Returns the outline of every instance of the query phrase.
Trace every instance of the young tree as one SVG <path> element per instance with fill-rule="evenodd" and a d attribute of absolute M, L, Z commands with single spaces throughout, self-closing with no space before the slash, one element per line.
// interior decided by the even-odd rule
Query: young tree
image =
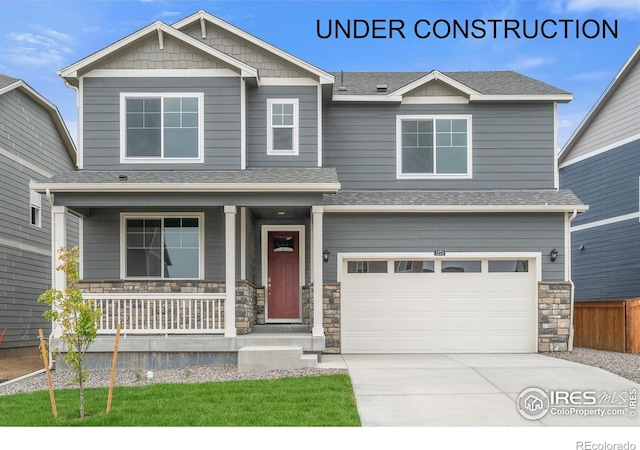
<path fill-rule="evenodd" d="M 67 285 L 64 291 L 53 288 L 39 296 L 38 301 L 50 305 L 52 309 L 43 313 L 44 317 L 57 323 L 60 327 L 62 333 L 60 339 L 66 346 L 66 352 L 64 359 L 75 374 L 75 381 L 79 383 L 80 403 L 80 417 L 84 419 L 84 384 L 88 379 L 89 373 L 83 362 L 84 354 L 95 339 L 97 334 L 97 322 L 102 314 L 94 302 L 89 300 L 85 301 L 78 285 L 79 278 L 78 261 L 78 247 L 73 247 L 70 251 L 60 247 L 59 252 L 61 263 L 56 269 L 60 271 L 64 271 L 66 275 Z"/>

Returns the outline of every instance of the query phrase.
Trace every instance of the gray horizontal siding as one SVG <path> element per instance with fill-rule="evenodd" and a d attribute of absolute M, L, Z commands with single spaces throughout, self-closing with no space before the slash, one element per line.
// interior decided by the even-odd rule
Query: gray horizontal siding
<path fill-rule="evenodd" d="M 554 135 L 553 106 L 549 104 L 532 104 L 410 105 L 368 105 L 334 104 L 324 106 L 323 131 L 323 166 L 336 168 L 343 189 L 539 189 L 554 188 Z M 465 180 L 396 180 L 396 116 L 404 114 L 472 114 L 473 179 Z"/>
<path fill-rule="evenodd" d="M 572 278 L 575 285 L 575 301 L 590 300 L 616 300 L 640 297 L 640 257 L 640 223 L 636 219 L 580 231 L 572 232 Z M 584 250 L 578 250 L 583 244 Z"/>
<path fill-rule="evenodd" d="M 578 215 L 572 224 L 575 226 L 632 213 L 637 213 L 639 209 L 640 171 L 640 139 L 601 154 L 560 169 L 560 184 L 562 188 L 571 189 L 584 203 L 589 205 L 589 212 Z"/>
<path fill-rule="evenodd" d="M 318 106 L 317 101 L 317 88 L 313 86 L 263 86 L 263 87 L 247 90 L 247 167 L 316 167 L 318 163 L 317 148 L 318 138 L 317 115 Z M 299 99 L 299 156 L 267 155 L 267 102 L 269 98 Z"/>
<path fill-rule="evenodd" d="M 83 116 L 84 170 L 117 170 L 122 167 L 120 163 L 120 93 L 159 92 L 177 92 L 204 93 L 204 163 L 179 164 L 179 169 L 187 170 L 240 169 L 240 78 L 210 78 L 200 77 L 198 78 L 88 78 L 84 80 L 83 97 L 84 107 Z M 126 164 L 126 170 L 175 170 L 176 164 Z"/>
<path fill-rule="evenodd" d="M 7 330 L 2 343 L 2 349 L 12 348 L 29 347 L 38 345 L 38 329 L 43 328 L 46 337 L 50 333 L 51 327 L 50 322 L 43 318 L 43 314 L 48 308 L 45 304 L 37 302 L 37 298 L 50 287 L 51 269 L 50 257 L 5 246 L 0 246 L 0 333 L 3 329 Z"/>
<path fill-rule="evenodd" d="M 431 252 L 438 248 L 451 252 L 542 252 L 542 280 L 547 281 L 564 280 L 564 214 L 348 214 L 326 213 L 324 217 L 324 247 L 330 251 L 330 261 L 324 265 L 324 281 L 335 282 L 337 273 L 336 254 L 343 252 Z M 552 263 L 547 256 L 554 246 L 559 252 L 558 260 Z"/>

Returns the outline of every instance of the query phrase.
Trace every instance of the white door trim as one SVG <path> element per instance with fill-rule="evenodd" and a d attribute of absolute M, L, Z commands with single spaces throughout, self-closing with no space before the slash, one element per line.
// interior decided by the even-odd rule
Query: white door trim
<path fill-rule="evenodd" d="M 300 315 L 298 319 L 293 321 L 302 322 L 302 287 L 306 284 L 305 269 L 305 225 L 261 225 L 261 255 L 262 277 L 262 283 L 264 287 L 265 294 L 265 323 L 292 322 L 290 319 L 268 319 L 268 233 L 282 231 L 297 231 L 299 234 L 299 281 L 300 285 L 299 304 L 299 309 Z"/>

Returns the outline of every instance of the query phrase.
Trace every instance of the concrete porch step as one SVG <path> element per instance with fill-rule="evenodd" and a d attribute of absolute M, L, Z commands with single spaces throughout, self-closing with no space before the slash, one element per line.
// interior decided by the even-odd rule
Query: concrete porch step
<path fill-rule="evenodd" d="M 254 325 L 252 333 L 311 333 L 310 325 L 306 324 L 266 324 L 262 325 Z"/>
<path fill-rule="evenodd" d="M 306 368 L 316 368 L 318 363 L 317 355 L 313 354 L 304 354 L 302 346 L 294 345 L 283 345 L 265 346 L 251 345 L 240 348 L 238 352 L 238 372 L 244 372 L 278 370 L 290 370 Z"/>

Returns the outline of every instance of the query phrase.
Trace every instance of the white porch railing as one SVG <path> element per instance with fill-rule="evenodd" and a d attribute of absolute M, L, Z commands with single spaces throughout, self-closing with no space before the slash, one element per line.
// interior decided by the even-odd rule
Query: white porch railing
<path fill-rule="evenodd" d="M 98 326 L 98 334 L 115 334 L 119 322 L 122 334 L 201 334 L 224 333 L 224 304 L 225 294 L 186 293 L 83 293 L 84 299 L 93 299 L 102 313 Z"/>

